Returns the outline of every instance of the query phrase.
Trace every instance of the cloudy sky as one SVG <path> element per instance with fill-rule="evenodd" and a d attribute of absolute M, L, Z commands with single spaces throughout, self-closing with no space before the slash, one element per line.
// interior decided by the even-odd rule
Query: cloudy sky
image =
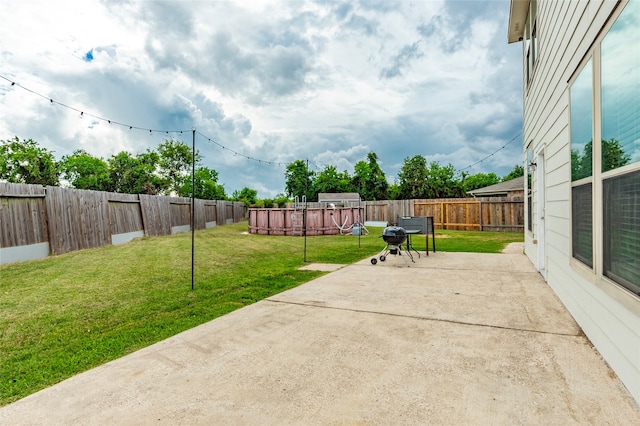
<path fill-rule="evenodd" d="M 0 139 L 31 138 L 54 153 L 57 159 L 80 148 L 105 159 L 122 150 L 137 153 L 156 147 L 169 136 L 191 144 L 191 129 L 197 129 L 196 147 L 204 156 L 203 165 L 217 170 L 228 194 L 245 186 L 256 189 L 261 199 L 284 191 L 285 163 L 306 158 L 317 172 L 328 164 L 353 174 L 353 165 L 374 151 L 389 180 L 393 182 L 405 158 L 417 155 L 462 169 L 491 156 L 465 171 L 506 174 L 521 161 L 521 45 L 507 45 L 509 1 L 422 0 L 418 1 L 282 1 L 260 0 L 230 1 L 99 1 L 1 0 L 0 7 L 0 112 Z M 147 130 L 189 130 L 182 134 Z M 83 115 L 61 104 L 83 111 Z"/>

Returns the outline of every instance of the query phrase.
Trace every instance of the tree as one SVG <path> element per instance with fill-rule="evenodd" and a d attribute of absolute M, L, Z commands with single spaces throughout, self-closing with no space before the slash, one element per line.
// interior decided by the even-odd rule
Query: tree
<path fill-rule="evenodd" d="M 134 156 L 125 151 L 114 155 L 108 160 L 110 180 L 110 190 L 114 192 L 137 194 L 141 193 L 150 195 L 154 195 L 160 193 L 168 187 L 166 180 L 156 174 L 156 170 L 159 159 L 159 155 L 153 151 L 149 151 Z"/>
<path fill-rule="evenodd" d="M 502 182 L 508 181 L 519 177 L 524 176 L 524 169 L 523 165 L 516 164 L 512 170 L 505 176 L 502 178 Z"/>
<path fill-rule="evenodd" d="M 500 178 L 494 173 L 492 172 L 487 174 L 483 173 L 478 173 L 474 175 L 464 176 L 462 182 L 463 190 L 465 194 L 469 191 L 500 183 Z"/>
<path fill-rule="evenodd" d="M 191 147 L 183 142 L 171 139 L 168 139 L 159 145 L 157 150 L 159 157 L 158 165 L 160 176 L 166 180 L 168 185 L 166 191 L 167 195 L 173 192 L 177 193 L 180 187 L 184 185 L 185 179 L 190 179 L 194 158 Z M 199 164 L 202 158 L 197 150 L 195 153 L 195 165 Z"/>
<path fill-rule="evenodd" d="M 316 175 L 313 184 L 314 189 L 319 193 L 335 193 L 350 192 L 350 181 L 351 179 L 347 171 L 339 173 L 334 165 L 328 165 L 321 172 Z"/>
<path fill-rule="evenodd" d="M 613 138 L 607 140 L 603 139 L 601 142 L 602 160 L 601 164 L 603 172 L 624 166 L 630 162 L 631 158 L 628 154 L 626 154 L 619 141 Z M 572 181 L 578 180 L 592 175 L 593 153 L 592 140 L 585 144 L 583 152 L 577 149 L 571 149 L 571 171 Z"/>
<path fill-rule="evenodd" d="M 247 206 L 256 204 L 257 200 L 257 190 L 254 190 L 247 187 L 243 187 L 241 191 L 235 190 L 232 194 L 232 199 L 236 201 L 240 201 L 244 202 Z"/>
<path fill-rule="evenodd" d="M 367 162 L 363 161 L 359 161 L 354 168 L 354 175 L 351 181 L 352 188 L 356 192 L 358 192 L 363 200 L 375 200 L 386 199 L 388 195 L 387 192 L 389 186 L 384 173 L 379 166 L 377 162 L 378 158 L 375 153 L 371 152 L 367 156 Z"/>
<path fill-rule="evenodd" d="M 401 199 L 400 192 L 400 187 L 399 183 L 395 182 L 391 184 L 390 183 L 388 190 L 388 199 L 392 200 L 396 200 Z"/>
<path fill-rule="evenodd" d="M 399 186 L 398 199 L 420 199 L 429 198 L 429 190 L 427 182 L 428 176 L 426 166 L 426 160 L 424 156 L 420 155 L 416 155 L 412 158 L 406 157 L 398 175 L 399 179 Z"/>
<path fill-rule="evenodd" d="M 571 149 L 571 180 L 573 181 L 577 180 L 581 178 L 581 157 L 579 149 Z M 530 181 L 531 177 L 529 173 L 528 178 Z"/>
<path fill-rule="evenodd" d="M 367 183 L 370 179 L 371 171 L 368 163 L 364 161 L 360 161 L 355 164 L 353 177 L 351 179 L 351 186 L 355 192 L 360 194 L 361 199 L 368 200 L 367 187 Z"/>
<path fill-rule="evenodd" d="M 631 161 L 631 157 L 625 153 L 619 141 L 614 138 L 607 140 L 602 139 L 602 170 L 603 172 L 615 169 L 616 168 L 621 167 L 627 164 Z"/>
<path fill-rule="evenodd" d="M 462 179 L 458 178 L 455 168 L 450 164 L 442 166 L 436 161 L 432 162 L 427 166 L 425 156 L 417 155 L 411 158 L 406 158 L 401 168 L 399 175 L 399 196 L 401 199 L 430 198 L 451 198 L 464 196 Z"/>
<path fill-rule="evenodd" d="M 273 200 L 275 204 L 276 203 L 281 207 L 283 207 L 287 203 L 291 201 L 286 195 L 282 193 L 277 193 Z"/>
<path fill-rule="evenodd" d="M 313 187 L 313 184 L 315 173 L 309 170 L 306 163 L 302 160 L 295 160 L 295 161 L 287 165 L 285 173 L 285 190 L 288 197 L 297 197 L 301 200 L 304 195 L 307 201 L 317 201 L 317 193 Z"/>
<path fill-rule="evenodd" d="M 462 186 L 461 180 L 457 178 L 455 168 L 450 164 L 442 166 L 436 161 L 430 163 L 427 169 L 427 176 L 428 198 L 450 198 L 461 197 L 465 196 Z"/>
<path fill-rule="evenodd" d="M 58 166 L 51 152 L 44 148 L 39 146 L 37 142 L 30 139 L 21 141 L 17 136 L 13 139 L 7 140 L 0 140 L 0 178 L 9 182 L 18 183 L 48 185 L 55 186 L 59 184 L 58 177 L 59 175 Z"/>
<path fill-rule="evenodd" d="M 110 182 L 109 167 L 106 161 L 101 158 L 97 158 L 92 156 L 83 150 L 75 150 L 71 156 L 64 156 L 59 164 L 62 177 L 70 182 L 73 187 L 77 189 L 82 189 L 102 191 L 108 191 L 110 188 Z"/>
<path fill-rule="evenodd" d="M 370 175 L 369 174 L 369 179 L 366 184 L 367 200 L 385 200 L 389 195 L 387 194 L 389 185 L 387 180 L 385 174 L 377 163 L 378 158 L 376 154 L 370 151 L 367 156 Z"/>
<path fill-rule="evenodd" d="M 224 185 L 217 183 L 218 177 L 218 172 L 212 169 L 205 167 L 199 167 L 196 171 L 194 176 L 195 186 L 194 197 L 199 199 L 218 200 L 226 200 L 227 198 L 224 188 Z M 178 190 L 178 195 L 185 197 L 191 197 L 192 179 L 185 179 L 183 186 Z"/>

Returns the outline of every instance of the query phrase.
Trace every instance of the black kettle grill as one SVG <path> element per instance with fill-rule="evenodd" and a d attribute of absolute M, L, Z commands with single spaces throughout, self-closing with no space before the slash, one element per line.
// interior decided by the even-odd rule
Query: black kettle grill
<path fill-rule="evenodd" d="M 382 261 L 385 261 L 388 254 L 396 255 L 401 254 L 402 248 L 402 244 L 407 240 L 407 234 L 404 228 L 397 226 L 389 226 L 384 229 L 381 236 L 387 245 L 377 257 Z M 370 260 L 373 265 L 377 264 L 377 258 L 375 257 Z M 413 257 L 408 250 L 407 253 L 414 263 Z"/>
<path fill-rule="evenodd" d="M 390 246 L 400 246 L 404 243 L 407 238 L 406 232 L 403 227 L 393 226 L 389 226 L 384 229 L 382 235 L 383 240 Z"/>

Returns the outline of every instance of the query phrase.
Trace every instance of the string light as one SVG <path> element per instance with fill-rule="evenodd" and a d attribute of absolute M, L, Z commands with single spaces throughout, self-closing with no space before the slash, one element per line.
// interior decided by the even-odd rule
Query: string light
<path fill-rule="evenodd" d="M 85 116 L 85 115 L 96 119 L 97 120 L 124 127 L 130 130 L 148 130 L 150 135 L 152 135 L 154 131 L 161 133 L 163 132 L 168 135 L 171 133 L 176 133 L 183 134 L 183 132 L 191 131 L 195 131 L 195 128 L 191 130 L 166 130 L 150 129 L 122 123 L 91 114 L 85 114 L 84 111 L 47 97 L 37 92 L 19 84 L 0 74 L 0 78 L 1 78 L 11 83 L 11 86 L 16 86 L 35 95 L 49 100 L 52 105 L 56 104 L 79 113 L 81 118 Z M 199 135 L 206 139 L 210 142 L 224 149 L 234 153 L 234 156 L 238 156 L 245 157 L 247 160 L 256 161 L 261 164 L 264 162 L 270 165 L 286 166 L 291 163 L 279 162 L 257 159 L 239 152 L 233 150 L 219 143 L 215 140 L 199 132 L 195 132 Z"/>
<path fill-rule="evenodd" d="M 251 161 L 255 161 L 261 164 L 265 163 L 270 165 L 285 166 L 291 163 L 279 162 L 271 161 L 252 157 L 240 152 L 234 150 L 225 146 L 218 142 L 214 139 L 196 130 L 196 134 L 207 140 L 209 143 L 213 143 L 219 147 L 223 150 L 231 151 L 234 155 L 234 156 L 238 156 L 243 157 Z"/>
<path fill-rule="evenodd" d="M 79 113 L 81 118 L 88 116 L 100 121 L 105 122 L 127 128 L 130 130 L 134 129 L 139 130 L 147 130 L 151 133 L 154 131 L 158 132 L 175 133 L 182 132 L 182 130 L 149 129 L 119 122 L 101 117 L 93 114 L 87 113 L 79 109 L 55 100 L 33 90 L 19 84 L 0 74 L 0 78 L 9 82 L 13 86 L 18 87 L 24 90 L 49 101 L 51 105 L 59 105 L 63 107 L 76 112 Z"/>
<path fill-rule="evenodd" d="M 87 113 L 86 115 L 95 119 L 101 121 L 127 128 L 130 130 L 148 130 L 151 136 L 154 131 L 168 135 L 171 133 L 176 133 L 183 134 L 183 132 L 192 131 L 223 149 L 234 153 L 234 156 L 246 157 L 246 159 L 256 161 L 260 164 L 264 162 L 270 165 L 287 166 L 292 163 L 283 162 L 279 162 L 257 159 L 243 154 L 233 150 L 219 143 L 215 140 L 195 130 L 195 128 L 191 130 L 177 130 L 155 129 L 147 129 L 140 127 L 115 121 L 91 114 Z M 20 88 L 42 98 L 49 100 L 51 105 L 59 105 L 63 107 L 80 113 L 80 118 L 83 118 L 85 115 L 84 111 L 54 100 L 19 84 L 0 74 L 0 78 L 9 82 L 12 87 L 15 86 Z M 505 148 L 520 136 L 520 131 L 517 135 L 499 149 L 480 160 L 460 170 L 463 171 L 483 162 Z M 317 164 L 310 160 L 307 160 L 318 170 L 322 170 Z"/>
<path fill-rule="evenodd" d="M 464 168 L 460 169 L 460 171 L 463 171 L 468 169 L 478 164 L 483 162 L 505 148 L 514 141 L 521 135 L 521 132 L 520 132 L 515 136 L 508 142 L 500 148 L 482 159 Z"/>

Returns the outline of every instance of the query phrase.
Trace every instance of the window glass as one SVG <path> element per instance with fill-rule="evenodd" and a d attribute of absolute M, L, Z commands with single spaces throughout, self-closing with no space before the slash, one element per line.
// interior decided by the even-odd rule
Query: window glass
<path fill-rule="evenodd" d="M 640 1 L 630 1 L 605 37 L 601 44 L 601 53 L 602 63 L 601 67 L 602 125 L 602 171 L 605 172 L 640 160 L 640 47 L 639 43 L 640 37 Z"/>
<path fill-rule="evenodd" d="M 530 13 L 529 13 L 531 21 L 530 25 L 531 27 L 531 35 L 532 57 L 532 64 L 535 65 L 538 56 L 537 53 L 537 27 L 536 23 L 537 15 L 537 4 L 536 0 L 532 0 L 530 4 Z"/>
<path fill-rule="evenodd" d="M 592 219 L 593 208 L 592 205 L 592 183 L 576 186 L 572 188 L 572 253 L 573 257 L 592 268 L 593 266 L 593 242 Z"/>
<path fill-rule="evenodd" d="M 582 70 L 577 78 L 572 85 L 570 91 L 570 127 L 571 135 L 570 139 L 571 147 L 571 180 L 575 181 L 592 175 L 592 122 L 593 118 L 592 71 L 591 60 L 589 60 Z"/>
<path fill-rule="evenodd" d="M 592 183 L 591 179 L 592 171 L 593 94 L 592 63 L 591 58 L 585 65 L 571 86 L 570 91 L 570 128 L 571 158 L 571 181 L 585 180 L 576 183 L 572 188 L 572 256 L 593 269 L 593 226 Z"/>
<path fill-rule="evenodd" d="M 604 275 L 617 282 L 640 296 L 640 170 L 612 178 L 603 181 L 604 212 L 604 223 L 603 232 L 604 246 L 603 250 L 604 258 Z"/>
<path fill-rule="evenodd" d="M 526 168 L 527 174 L 527 226 L 529 231 L 532 231 L 532 207 L 532 172 L 533 168 L 532 161 L 532 150 L 530 146 L 527 150 Z"/>

